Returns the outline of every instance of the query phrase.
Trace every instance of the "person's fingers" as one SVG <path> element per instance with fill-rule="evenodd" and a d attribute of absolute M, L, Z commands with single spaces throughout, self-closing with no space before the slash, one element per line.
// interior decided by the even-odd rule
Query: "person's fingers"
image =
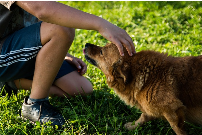
<path fill-rule="evenodd" d="M 81 75 L 84 75 L 86 72 L 87 68 L 83 67 L 85 68 L 82 68 L 81 73 Z"/>
<path fill-rule="evenodd" d="M 120 42 L 122 47 L 123 45 L 126 49 L 129 55 L 131 56 L 136 53 L 135 51 L 135 47 L 131 38 L 127 33 L 125 30 L 121 29 L 118 29 L 122 31 L 117 35 L 116 36 L 118 37 L 114 38 L 116 40 L 115 44 L 116 44 L 118 48 L 120 46 Z M 123 47 L 119 49 L 120 54 L 122 51 L 121 49 L 124 48 Z"/>
<path fill-rule="evenodd" d="M 107 22 L 106 27 L 101 27 L 103 28 L 99 31 L 103 37 L 104 37 L 108 40 L 115 44 L 117 47 L 121 56 L 125 56 L 124 55 L 123 47 L 125 47 L 129 55 L 131 56 L 136 53 L 135 51 L 135 47 L 131 38 L 127 33 L 126 31 L 110 23 L 108 23 Z"/>
<path fill-rule="evenodd" d="M 131 47 L 133 54 L 135 54 L 136 53 L 135 46 L 130 36 L 129 35 L 126 39 L 129 43 Z"/>
<path fill-rule="evenodd" d="M 121 56 L 124 56 L 123 46 L 121 42 L 117 41 L 114 42 L 114 43 L 117 47 Z"/>
<path fill-rule="evenodd" d="M 124 47 L 125 47 L 129 55 L 132 56 L 133 54 L 132 49 L 130 48 L 132 48 L 130 43 L 126 40 L 122 40 L 122 43 Z"/>
<path fill-rule="evenodd" d="M 87 70 L 87 66 L 83 61 L 79 60 L 78 63 L 80 64 L 81 68 L 80 73 L 81 75 L 85 74 Z"/>
<path fill-rule="evenodd" d="M 74 62 L 74 63 L 77 68 L 77 69 L 81 70 L 82 69 L 81 65 L 77 62 Z"/>
<path fill-rule="evenodd" d="M 122 38 L 121 40 L 116 40 L 113 42 L 117 47 L 119 51 L 121 56 L 124 56 L 123 47 L 125 47 L 129 55 L 131 56 L 136 53 L 135 51 L 135 47 L 132 41 L 133 40 L 129 41 L 127 40 Z"/>

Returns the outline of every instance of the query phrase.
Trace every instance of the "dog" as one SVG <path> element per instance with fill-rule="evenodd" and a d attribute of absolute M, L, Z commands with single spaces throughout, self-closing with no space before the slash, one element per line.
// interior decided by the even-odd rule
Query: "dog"
<path fill-rule="evenodd" d="M 166 54 L 147 50 L 139 52 L 130 57 L 124 47 L 124 56 L 120 56 L 118 49 L 113 43 L 108 43 L 103 47 L 101 47 L 88 43 L 85 46 L 84 52 L 86 60 L 101 70 L 105 74 L 107 81 L 108 86 L 111 87 L 120 98 L 122 100 L 128 105 L 132 107 L 134 106 L 140 109 L 142 113 L 139 119 L 135 123 L 131 122 L 125 124 L 124 127 L 129 130 L 133 130 L 139 125 L 143 125 L 144 123 L 157 118 L 162 118 L 168 121 L 170 125 L 177 135 L 186 135 L 186 131 L 183 128 L 185 120 L 197 124 L 202 125 L 202 56 L 173 57 Z"/>

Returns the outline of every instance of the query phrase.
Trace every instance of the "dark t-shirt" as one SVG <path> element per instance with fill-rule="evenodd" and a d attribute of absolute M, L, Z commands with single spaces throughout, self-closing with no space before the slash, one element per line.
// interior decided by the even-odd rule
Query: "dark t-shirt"
<path fill-rule="evenodd" d="M 24 10 L 16 5 L 15 2 L 16 1 L 0 1 L 0 4 L 4 6 L 1 6 L 0 7 L 1 8 L 5 7 L 12 12 L 12 16 L 8 23 L 8 24 L 4 32 L 0 34 L 1 35 L 3 35 L 0 38 L 0 49 L 2 46 L 3 42 L 6 37 L 7 36 L 12 33 L 18 30 L 31 25 L 39 21 L 38 20 L 35 16 L 34 16 Z M 0 12 L 0 27 L 2 27 L 1 24 L 1 20 L 3 16 Z"/>

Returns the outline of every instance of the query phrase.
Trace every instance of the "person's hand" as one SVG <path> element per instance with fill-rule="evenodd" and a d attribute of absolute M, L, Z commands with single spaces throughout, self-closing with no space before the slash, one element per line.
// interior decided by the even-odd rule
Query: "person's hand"
<path fill-rule="evenodd" d="M 84 75 L 85 74 L 87 70 L 87 66 L 81 59 L 71 56 L 66 56 L 65 59 L 67 61 L 71 64 L 75 65 L 77 68 L 80 75 Z"/>
<path fill-rule="evenodd" d="M 117 46 L 121 56 L 124 56 L 123 47 L 124 46 L 127 50 L 130 56 L 131 56 L 136 53 L 135 48 L 135 47 L 131 38 L 126 32 L 126 31 L 106 21 L 105 23 L 102 23 L 99 29 L 100 34 L 108 40 L 115 44 Z"/>

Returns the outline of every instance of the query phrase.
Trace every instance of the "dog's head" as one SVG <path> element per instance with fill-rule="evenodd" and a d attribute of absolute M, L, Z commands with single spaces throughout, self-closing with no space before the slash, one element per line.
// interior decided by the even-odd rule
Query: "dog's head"
<path fill-rule="evenodd" d="M 118 78 L 122 78 L 124 82 L 124 83 L 128 83 L 130 80 L 130 68 L 131 68 L 128 62 L 127 61 L 129 58 L 130 57 L 127 52 L 125 48 L 124 47 L 124 52 L 125 56 L 121 56 L 116 45 L 115 45 L 111 43 L 106 44 L 104 47 L 100 47 L 92 44 L 87 43 L 85 46 L 84 52 L 86 60 L 90 63 L 97 67 L 106 75 L 108 83 L 113 81 L 115 77 Z"/>

